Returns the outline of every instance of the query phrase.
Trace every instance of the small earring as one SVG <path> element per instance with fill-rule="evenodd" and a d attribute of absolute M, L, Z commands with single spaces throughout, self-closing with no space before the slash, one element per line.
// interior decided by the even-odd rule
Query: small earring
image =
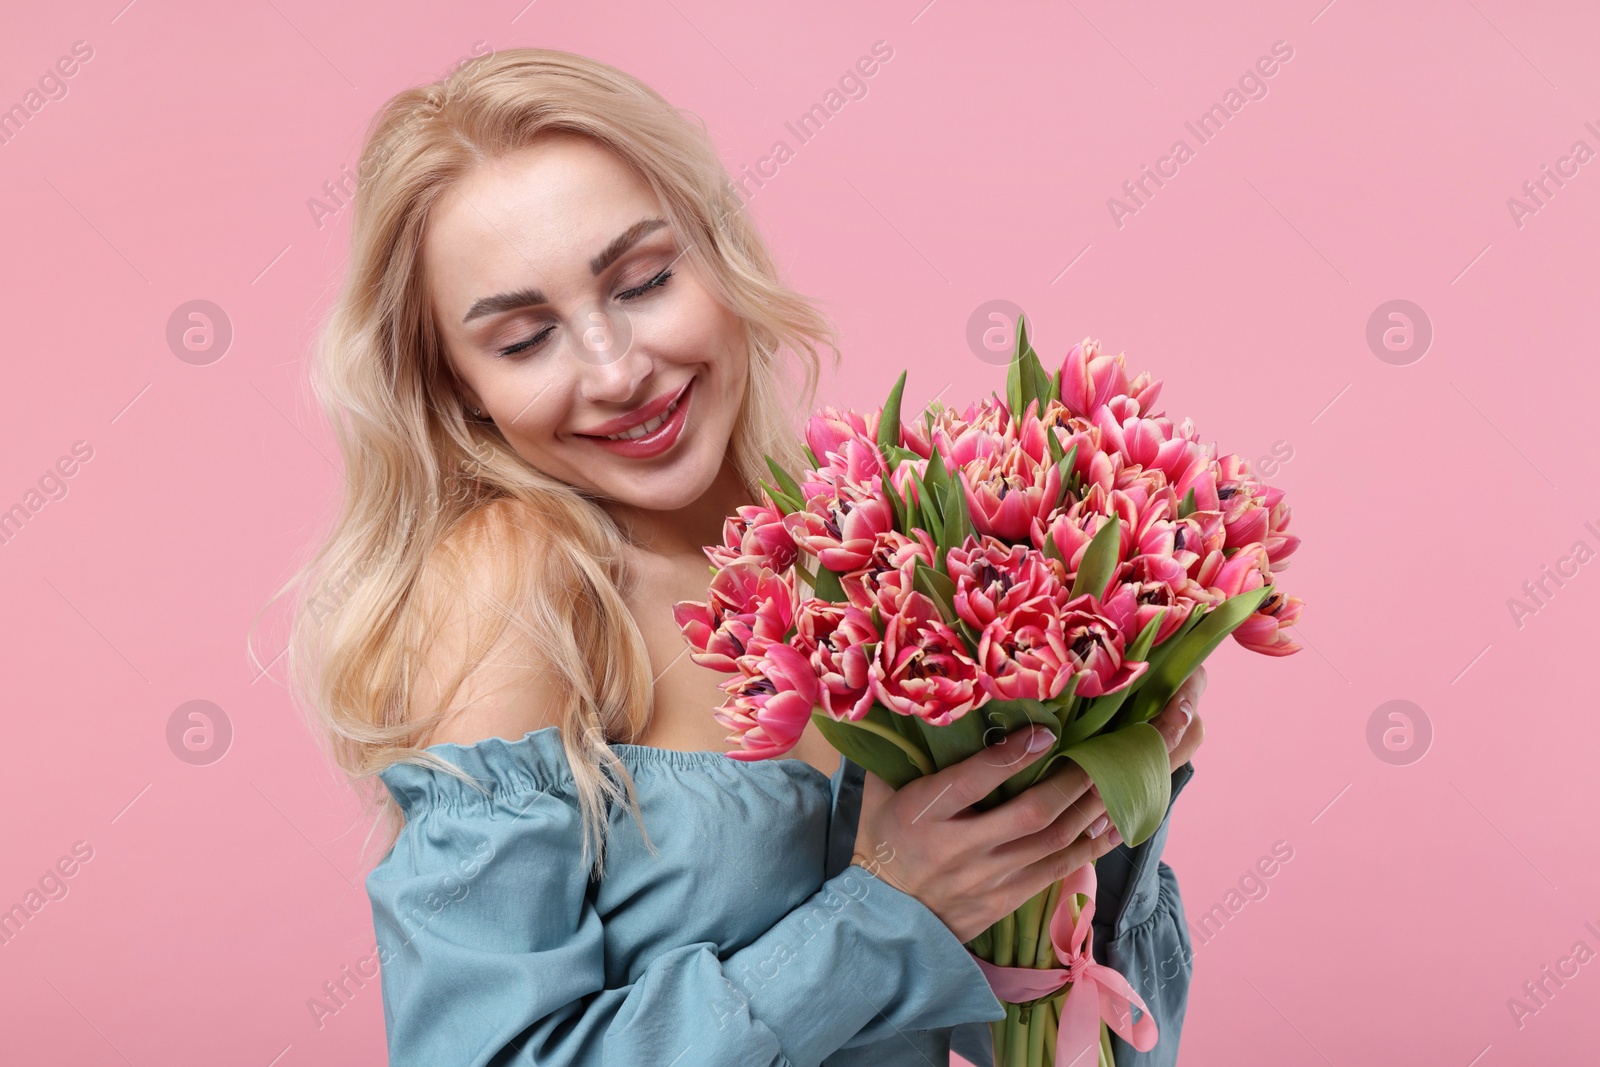
<path fill-rule="evenodd" d="M 477 418 L 482 419 L 485 417 L 481 409 L 474 407 L 472 410 Z"/>

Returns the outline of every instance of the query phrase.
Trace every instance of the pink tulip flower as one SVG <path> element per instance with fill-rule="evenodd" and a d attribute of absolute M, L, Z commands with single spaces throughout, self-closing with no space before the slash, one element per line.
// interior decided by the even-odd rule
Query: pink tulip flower
<path fill-rule="evenodd" d="M 913 591 L 905 594 L 900 614 L 885 620 L 884 639 L 878 644 L 868 673 L 874 697 L 888 709 L 902 715 L 915 715 L 936 726 L 947 725 L 990 699 L 980 684 L 980 666 L 968 655 L 963 640 L 941 620 L 936 606 L 926 595 Z"/>
<path fill-rule="evenodd" d="M 724 567 L 712 579 L 707 602 L 684 601 L 673 605 L 673 617 L 690 646 L 690 659 L 697 664 L 729 674 L 737 670 L 737 658 L 762 651 L 769 643 L 782 641 L 793 620 L 796 605 L 792 571 L 781 575 L 756 562 L 739 560 Z"/>
<path fill-rule="evenodd" d="M 793 748 L 804 731 L 817 700 L 819 683 L 811 663 L 797 651 L 783 643 L 772 643 L 759 655 L 742 656 L 738 661 L 739 674 L 721 686 L 730 694 L 728 700 L 712 714 L 716 721 L 733 731 L 725 740 L 738 743 L 741 747 L 726 754 L 735 759 L 756 760 L 777 757 Z"/>

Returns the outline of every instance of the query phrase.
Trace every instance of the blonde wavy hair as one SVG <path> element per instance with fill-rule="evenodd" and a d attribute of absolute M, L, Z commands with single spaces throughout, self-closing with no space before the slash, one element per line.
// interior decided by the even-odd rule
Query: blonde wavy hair
<path fill-rule="evenodd" d="M 819 374 L 818 342 L 838 353 L 837 334 L 822 313 L 782 282 L 700 120 L 619 69 L 580 55 L 545 49 L 508 49 L 474 58 L 437 82 L 399 92 L 384 104 L 368 128 L 360 159 L 348 272 L 312 351 L 311 386 L 337 437 L 346 468 L 341 507 L 326 540 L 265 605 L 295 593 L 287 651 L 287 684 L 320 745 L 351 781 L 391 847 L 405 819 L 377 775 L 394 762 L 415 762 L 478 784 L 460 769 L 423 749 L 467 675 L 511 625 L 540 649 L 583 816 L 584 861 L 603 869 L 609 804 L 625 799 L 636 820 L 641 815 L 632 780 L 608 743 L 636 741 L 651 719 L 653 681 L 642 637 L 624 601 L 626 536 L 593 497 L 532 467 L 513 450 L 492 422 L 470 417 L 432 319 L 420 254 L 430 215 L 448 189 L 476 166 L 554 131 L 579 134 L 611 150 L 650 185 L 692 265 L 719 301 L 742 319 L 749 356 L 748 386 L 732 434 L 729 456 L 754 499 L 769 454 L 794 469 L 802 462 L 793 416 L 811 405 Z M 466 599 L 483 609 L 456 673 L 419 709 L 423 655 L 444 614 Z"/>

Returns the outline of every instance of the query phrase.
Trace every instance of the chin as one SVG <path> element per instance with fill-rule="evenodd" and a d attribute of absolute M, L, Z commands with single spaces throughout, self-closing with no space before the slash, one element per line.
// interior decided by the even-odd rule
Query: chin
<path fill-rule="evenodd" d="M 707 492 L 715 481 L 719 467 L 707 461 L 674 466 L 683 468 L 654 472 L 641 472 L 618 477 L 594 489 L 599 495 L 626 506 L 647 511 L 672 512 L 691 506 Z"/>

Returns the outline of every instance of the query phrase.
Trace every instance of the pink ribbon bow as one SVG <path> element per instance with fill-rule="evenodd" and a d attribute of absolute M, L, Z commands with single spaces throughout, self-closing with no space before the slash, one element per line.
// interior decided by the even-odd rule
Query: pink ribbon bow
<path fill-rule="evenodd" d="M 1000 967 L 974 956 L 1000 1000 L 1018 1003 L 1051 995 L 1071 983 L 1075 987 L 1063 1000 L 1056 1049 L 1056 1067 L 1096 1063 L 1096 1059 L 1080 1060 L 1084 1053 L 1098 1049 L 1100 1018 L 1134 1048 L 1142 1052 L 1154 1047 L 1158 1038 L 1157 1027 L 1143 1000 L 1118 970 L 1093 961 L 1091 921 L 1095 910 L 1096 875 L 1093 863 L 1086 863 L 1062 880 L 1062 898 L 1050 918 L 1049 935 L 1057 957 L 1065 968 Z M 1068 928 L 1070 910 L 1065 905 L 1066 894 L 1081 893 L 1088 897 L 1074 927 Z M 1129 1003 L 1138 1006 L 1142 1017 L 1133 1023 Z"/>

